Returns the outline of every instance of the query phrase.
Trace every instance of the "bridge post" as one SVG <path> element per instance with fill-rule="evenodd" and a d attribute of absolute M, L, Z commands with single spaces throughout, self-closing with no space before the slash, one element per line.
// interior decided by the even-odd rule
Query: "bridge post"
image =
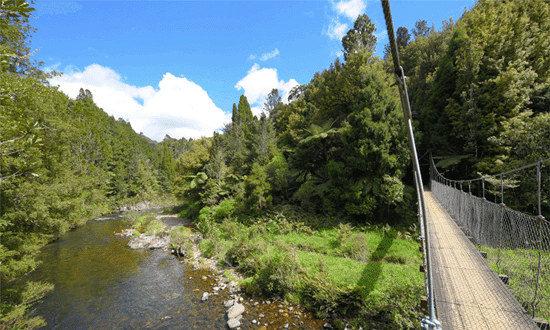
<path fill-rule="evenodd" d="M 539 246 L 538 261 L 537 276 L 534 295 L 532 304 L 533 310 L 533 319 L 536 315 L 536 308 L 538 304 L 537 300 L 539 284 L 540 284 L 540 278 L 542 254 L 542 222 L 544 221 L 544 217 L 541 213 L 541 165 L 542 165 L 541 161 L 537 161 L 537 170 L 538 192 L 538 214 L 537 218 L 539 218 L 538 224 L 539 234 L 539 241 L 538 239 Z"/>
<path fill-rule="evenodd" d="M 500 175 L 501 189 L 501 204 L 504 205 L 505 205 L 504 202 L 504 193 L 503 195 L 504 190 L 503 179 L 504 175 L 502 174 Z"/>
<path fill-rule="evenodd" d="M 482 181 L 482 196 L 485 201 L 485 179 L 483 176 Z"/>

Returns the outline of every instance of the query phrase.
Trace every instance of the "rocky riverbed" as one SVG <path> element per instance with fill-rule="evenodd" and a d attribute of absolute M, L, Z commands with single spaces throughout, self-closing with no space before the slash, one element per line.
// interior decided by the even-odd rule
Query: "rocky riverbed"
<path fill-rule="evenodd" d="M 198 246 L 202 236 L 197 232 L 190 237 L 193 243 L 193 256 L 179 257 L 180 262 L 186 263 L 191 267 L 185 267 L 185 281 L 193 290 L 197 303 L 205 304 L 204 310 L 210 313 L 216 313 L 225 319 L 228 329 L 259 329 L 263 330 L 272 329 L 333 329 L 330 320 L 319 320 L 300 306 L 294 306 L 287 304 L 279 297 L 269 297 L 249 296 L 240 291 L 238 280 L 243 277 L 230 268 L 222 269 L 214 259 L 205 258 Z M 134 238 L 133 229 L 127 229 L 117 235 L 132 237 L 127 245 L 133 249 L 160 249 L 178 255 L 178 251 L 170 249 L 170 234 L 152 235 L 142 234 Z M 168 227 L 187 226 L 193 226 L 188 220 L 172 216 L 160 215 L 156 217 L 162 219 L 166 227 L 159 230 L 164 233 L 169 232 Z"/>

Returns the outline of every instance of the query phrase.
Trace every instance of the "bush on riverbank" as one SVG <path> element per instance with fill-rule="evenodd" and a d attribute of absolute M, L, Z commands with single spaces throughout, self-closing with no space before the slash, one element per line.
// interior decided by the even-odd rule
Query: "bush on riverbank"
<path fill-rule="evenodd" d="M 0 330 L 15 329 L 35 329 L 47 325 L 43 318 L 39 316 L 33 317 L 29 317 L 31 306 L 36 303 L 49 292 L 53 290 L 54 285 L 50 283 L 34 282 L 27 282 L 25 287 L 22 289 L 18 287 L 3 287 L 0 318 Z"/>
<path fill-rule="evenodd" d="M 132 227 L 134 230 L 134 235 L 138 236 L 143 233 L 150 235 L 154 235 L 158 236 L 163 233 L 162 229 L 163 225 L 162 221 L 156 217 L 156 213 L 151 213 L 137 217 L 136 215 L 131 216 L 133 222 Z"/>

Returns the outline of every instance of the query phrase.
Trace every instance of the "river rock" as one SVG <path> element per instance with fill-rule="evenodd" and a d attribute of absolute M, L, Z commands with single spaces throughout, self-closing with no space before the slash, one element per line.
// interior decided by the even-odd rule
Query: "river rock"
<path fill-rule="evenodd" d="M 244 313 L 245 309 L 244 305 L 238 303 L 229 308 L 228 312 L 228 319 L 236 318 L 238 316 Z"/>
<path fill-rule="evenodd" d="M 208 300 L 208 299 L 210 295 L 210 293 L 206 292 L 204 292 L 202 296 L 201 301 L 205 301 Z"/>
<path fill-rule="evenodd" d="M 227 308 L 229 308 L 233 306 L 234 305 L 234 301 L 232 300 L 228 300 L 228 301 L 224 303 L 224 307 Z"/>
<path fill-rule="evenodd" d="M 169 245 L 169 236 L 158 237 L 151 235 L 141 234 L 139 237 L 135 237 L 128 242 L 128 246 L 132 249 L 143 249 L 147 248 L 152 249 L 156 249 L 167 248 Z"/>
<path fill-rule="evenodd" d="M 240 326 L 241 325 L 240 321 L 237 320 L 233 318 L 232 318 L 227 321 L 227 324 L 230 329 L 234 329 Z"/>

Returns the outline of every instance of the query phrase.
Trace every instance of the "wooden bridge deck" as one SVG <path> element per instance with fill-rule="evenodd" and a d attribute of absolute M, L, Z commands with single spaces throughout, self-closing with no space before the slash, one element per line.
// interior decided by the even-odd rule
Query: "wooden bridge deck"
<path fill-rule="evenodd" d="M 443 330 L 506 329 L 538 330 L 538 328 L 516 299 L 478 251 L 444 209 L 437 202 L 430 191 L 425 191 L 432 251 L 433 278 L 436 315 L 441 324 Z"/>

